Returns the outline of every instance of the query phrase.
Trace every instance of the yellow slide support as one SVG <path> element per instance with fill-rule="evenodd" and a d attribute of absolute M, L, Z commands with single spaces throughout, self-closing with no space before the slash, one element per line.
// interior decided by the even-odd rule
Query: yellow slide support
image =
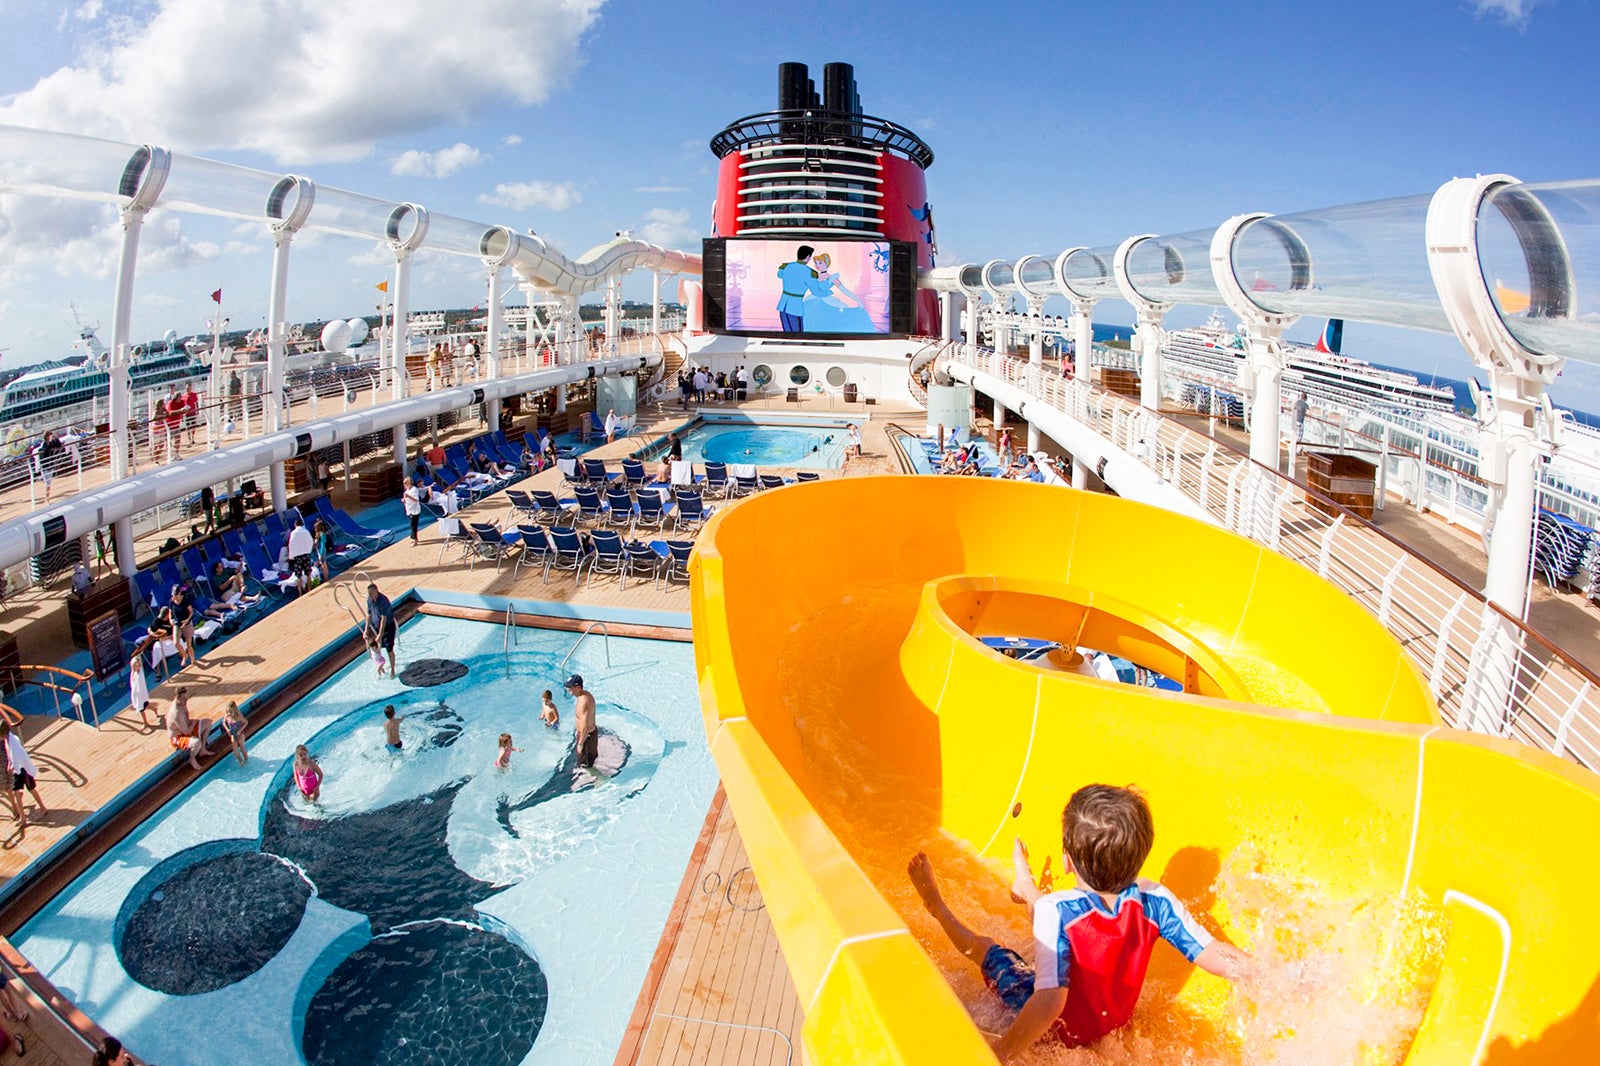
<path fill-rule="evenodd" d="M 1235 989 L 1159 947 L 1135 1021 L 1086 1054 L 1116 1061 L 1256 1062 L 1561 1063 L 1600 1061 L 1600 928 L 1583 910 L 1600 888 L 1600 796 L 1595 775 L 1521 745 L 1443 728 L 1420 670 L 1367 610 L 1295 563 L 1222 530 L 1106 495 L 976 478 L 844 478 L 766 492 L 719 513 L 701 537 L 690 577 L 698 674 L 708 737 L 805 1014 L 804 1041 L 813 1064 L 993 1062 L 985 1037 L 1006 1022 L 970 966 L 946 947 L 905 881 L 908 856 L 927 849 L 958 916 L 1029 955 L 1026 912 L 1006 899 L 1013 837 L 1060 870 L 1060 814 L 1070 793 L 1087 782 L 1136 783 L 1151 801 L 1158 836 L 1144 874 L 1167 883 L 1210 930 L 1274 964 L 1279 984 Z M 1016 662 L 981 644 L 980 636 L 1025 636 L 1114 653 L 1182 683 L 1182 694 L 1105 681 L 1048 663 Z"/>

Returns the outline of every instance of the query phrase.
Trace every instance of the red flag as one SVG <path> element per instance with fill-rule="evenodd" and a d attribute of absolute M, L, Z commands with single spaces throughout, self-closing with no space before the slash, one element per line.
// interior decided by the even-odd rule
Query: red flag
<path fill-rule="evenodd" d="M 211 294 L 213 301 L 220 305 L 222 301 L 222 290 L 220 287 Z"/>

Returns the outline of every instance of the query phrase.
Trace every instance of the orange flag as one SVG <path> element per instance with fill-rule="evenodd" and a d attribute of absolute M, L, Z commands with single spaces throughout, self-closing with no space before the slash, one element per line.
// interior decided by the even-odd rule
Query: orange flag
<path fill-rule="evenodd" d="M 379 283 L 375 286 L 378 291 L 386 293 L 388 292 L 387 280 L 386 280 Z"/>

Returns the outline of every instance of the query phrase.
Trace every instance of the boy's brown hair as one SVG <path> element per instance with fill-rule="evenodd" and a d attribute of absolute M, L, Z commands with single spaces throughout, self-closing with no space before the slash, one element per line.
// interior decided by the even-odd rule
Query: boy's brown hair
<path fill-rule="evenodd" d="M 1095 784 L 1082 787 L 1073 794 L 1063 813 L 1063 848 L 1082 884 L 1095 891 L 1111 893 L 1120 892 L 1134 882 L 1153 845 L 1154 833 L 1152 814 L 1144 797 L 1136 788 Z"/>

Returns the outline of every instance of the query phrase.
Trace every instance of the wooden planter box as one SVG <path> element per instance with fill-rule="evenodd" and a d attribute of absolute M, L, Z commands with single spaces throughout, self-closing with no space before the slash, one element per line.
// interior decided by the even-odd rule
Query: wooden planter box
<path fill-rule="evenodd" d="M 1141 397 L 1141 378 L 1137 371 L 1107 367 L 1103 367 L 1099 369 L 1100 383 L 1107 391 L 1126 397 L 1137 400 Z"/>
<path fill-rule="evenodd" d="M 1320 452 L 1308 452 L 1306 456 L 1308 485 L 1319 493 L 1369 521 L 1373 516 L 1376 481 L 1376 465 L 1353 456 Z M 1331 517 L 1338 512 L 1316 496 L 1310 496 L 1307 501 L 1310 506 Z"/>
<path fill-rule="evenodd" d="M 403 473 L 401 467 L 393 463 L 363 471 L 357 475 L 359 488 L 359 502 L 364 506 L 374 505 L 399 496 L 403 487 Z"/>

